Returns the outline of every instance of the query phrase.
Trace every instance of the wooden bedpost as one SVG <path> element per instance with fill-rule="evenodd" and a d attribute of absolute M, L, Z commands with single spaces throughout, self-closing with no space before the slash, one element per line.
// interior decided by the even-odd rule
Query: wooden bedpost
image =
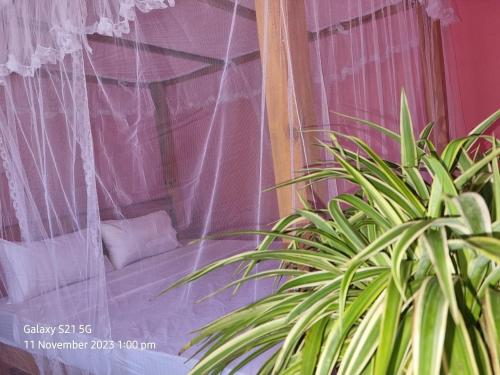
<path fill-rule="evenodd" d="M 421 54 L 420 59 L 422 68 L 426 110 L 428 117 L 435 122 L 435 140 L 437 149 L 441 151 L 448 142 L 450 138 L 447 100 L 445 71 L 443 49 L 441 30 L 441 25 L 439 20 L 432 20 L 427 14 L 423 6 L 417 6 L 417 15 L 421 46 Z M 430 33 L 425 31 L 430 27 Z"/>
<path fill-rule="evenodd" d="M 306 164 L 319 160 L 319 149 L 312 147 L 312 136 L 307 133 L 301 133 L 300 130 L 317 124 L 314 109 L 311 70 L 309 59 L 308 33 L 306 26 L 305 5 L 304 0 L 255 0 L 260 49 L 264 78 L 267 115 L 276 183 L 280 183 L 289 180 L 293 177 L 293 171 L 300 169 Z M 293 211 L 293 187 L 285 187 L 277 190 L 279 209 L 281 216 L 289 214 Z"/>
<path fill-rule="evenodd" d="M 167 158 L 167 152 L 171 157 L 175 156 L 170 151 L 173 146 L 173 140 L 169 131 L 170 125 L 170 114 L 165 99 L 165 90 L 161 82 L 155 82 L 149 84 L 150 93 L 155 107 L 155 119 L 157 130 L 163 170 L 166 184 L 169 188 L 175 184 L 176 172 L 174 169 L 176 164 L 172 160 Z"/>
<path fill-rule="evenodd" d="M 149 83 L 150 94 L 155 107 L 155 119 L 157 130 L 163 173 L 168 191 L 169 200 L 170 200 L 169 204 L 175 203 L 175 198 L 173 195 L 173 189 L 177 183 L 177 168 L 175 160 L 174 143 L 173 136 L 171 130 L 171 116 L 165 98 L 165 91 L 164 84 L 160 82 Z M 175 223 L 176 219 L 175 204 L 174 204 L 171 213 L 172 219 Z"/>

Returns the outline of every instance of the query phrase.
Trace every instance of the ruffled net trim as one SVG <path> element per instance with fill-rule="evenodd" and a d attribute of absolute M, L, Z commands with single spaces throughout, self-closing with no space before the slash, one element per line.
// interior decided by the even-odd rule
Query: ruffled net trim
<path fill-rule="evenodd" d="M 22 76 L 33 77 L 36 71 L 44 64 L 53 64 L 63 60 L 66 55 L 82 49 L 82 47 L 90 49 L 84 36 L 97 33 L 102 35 L 119 37 L 130 32 L 130 23 L 136 20 L 136 8 L 145 13 L 158 9 L 162 9 L 175 6 L 175 0 L 120 0 L 119 7 L 118 22 L 114 22 L 110 17 L 100 17 L 99 21 L 78 30 L 72 24 L 65 27 L 56 26 L 51 28 L 50 32 L 54 34 L 54 41 L 55 47 L 50 47 L 37 45 L 34 52 L 29 59 L 31 63 L 27 65 L 18 61 L 14 54 L 9 53 L 6 63 L 0 64 L 0 84 L 2 84 L 2 78 L 7 76 L 12 73 L 16 73 Z"/>
<path fill-rule="evenodd" d="M 454 7 L 450 0 L 419 0 L 421 4 L 425 7 L 427 13 L 431 19 L 440 21 L 442 25 L 447 26 L 459 20 Z"/>
<path fill-rule="evenodd" d="M 118 23 L 109 17 L 101 16 L 98 22 L 86 26 L 82 29 L 76 31 L 72 24 L 66 27 L 55 26 L 49 31 L 54 34 L 54 41 L 55 47 L 37 45 L 29 60 L 29 65 L 21 63 L 13 54 L 9 54 L 6 63 L 0 65 L 0 84 L 2 84 L 2 78 L 12 73 L 32 77 L 43 64 L 53 64 L 63 60 L 66 55 L 85 48 L 90 49 L 86 41 L 85 35 L 97 33 L 102 35 L 119 37 L 130 32 L 130 23 L 136 20 L 136 8 L 145 13 L 158 9 L 162 9 L 175 6 L 175 0 L 119 0 Z M 440 20 L 443 25 L 448 25 L 458 20 L 453 4 L 448 0 L 418 0 L 425 8 L 431 19 Z"/>

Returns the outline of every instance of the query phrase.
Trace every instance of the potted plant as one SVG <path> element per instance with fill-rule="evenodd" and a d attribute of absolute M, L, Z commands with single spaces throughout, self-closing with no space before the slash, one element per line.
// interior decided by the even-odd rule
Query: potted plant
<path fill-rule="evenodd" d="M 433 125 L 429 124 L 416 139 L 406 99 L 403 91 L 401 99 L 400 135 L 371 122 L 355 119 L 360 123 L 382 132 L 400 145 L 401 159 L 399 164 L 386 161 L 359 138 L 331 133 L 331 143 L 321 143 L 335 160 L 333 165 L 313 170 L 289 183 L 310 182 L 327 179 L 346 179 L 356 186 L 357 192 L 332 197 L 326 209 L 314 210 L 307 206 L 282 219 L 269 231 L 257 232 L 266 235 L 258 248 L 214 263 L 179 280 L 173 287 L 199 279 L 209 272 L 234 262 L 243 262 L 241 278 L 226 287 L 232 287 L 257 278 L 278 277 L 281 281 L 275 293 L 225 316 L 200 329 L 197 336 L 187 347 L 203 343 L 204 354 L 191 373 L 205 375 L 231 368 L 234 372 L 266 351 L 274 353 L 263 363 L 260 374 L 402 374 L 500 374 L 499 358 L 500 344 L 500 181 L 498 140 L 484 133 L 500 116 L 500 110 L 480 124 L 467 137 L 451 140 L 439 154 L 429 138 Z M 280 260 L 280 266 L 264 272 L 254 272 L 255 264 L 269 260 Z M 348 139 L 354 148 L 341 147 L 340 137 Z M 273 243 L 280 243 L 281 249 L 269 250 Z M 485 151 L 476 152 L 481 142 Z"/>

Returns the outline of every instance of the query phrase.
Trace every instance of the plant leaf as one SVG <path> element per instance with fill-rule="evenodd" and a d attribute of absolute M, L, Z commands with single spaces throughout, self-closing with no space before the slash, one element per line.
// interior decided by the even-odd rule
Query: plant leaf
<path fill-rule="evenodd" d="M 289 320 L 292 320 L 303 314 L 310 306 L 323 299 L 334 292 L 339 290 L 344 277 L 340 275 L 321 288 L 315 291 L 306 298 L 291 311 L 288 317 Z M 351 280 L 354 282 L 375 277 L 383 273 L 390 271 L 386 268 L 380 267 L 368 267 L 365 269 L 356 270 Z"/>
<path fill-rule="evenodd" d="M 345 314 L 345 319 L 337 319 L 333 324 L 325 340 L 317 366 L 316 375 L 330 375 L 338 358 L 340 349 L 344 342 L 346 336 L 352 326 L 359 318 L 372 304 L 378 297 L 387 284 L 387 274 L 382 275 L 369 284 L 355 299 L 347 308 Z"/>
<path fill-rule="evenodd" d="M 500 109 L 498 110 L 483 121 L 477 126 L 472 130 L 469 133 L 470 136 L 475 135 L 481 135 L 492 125 L 500 118 Z M 473 138 L 475 139 L 470 139 L 464 146 L 464 147 L 468 152 L 472 146 L 474 142 L 477 138 Z"/>
<path fill-rule="evenodd" d="M 360 139 L 355 137 L 347 137 L 351 140 L 367 154 L 376 164 L 378 171 L 378 175 L 382 178 L 409 201 L 418 213 L 423 214 L 425 210 L 422 203 L 395 172 L 388 167 L 387 163 L 378 156 L 376 152 Z M 417 176 L 413 176 L 414 179 Z"/>
<path fill-rule="evenodd" d="M 342 194 L 332 199 L 346 203 L 352 206 L 373 220 L 376 224 L 384 229 L 389 229 L 391 225 L 385 217 L 378 212 L 375 208 L 356 196 L 347 194 Z"/>
<path fill-rule="evenodd" d="M 336 159 L 340 163 L 347 173 L 351 175 L 356 182 L 360 185 L 373 200 L 379 208 L 388 218 L 394 224 L 400 224 L 402 221 L 399 215 L 390 204 L 368 180 L 357 170 L 348 163 L 339 155 L 335 153 Z"/>
<path fill-rule="evenodd" d="M 500 239 L 484 236 L 472 236 L 474 237 L 469 237 L 465 240 L 464 240 L 466 244 L 478 251 L 479 251 L 489 258 L 495 262 L 500 263 Z"/>
<path fill-rule="evenodd" d="M 331 216 L 334 220 L 336 224 L 339 229 L 344 235 L 347 241 L 353 244 L 358 251 L 362 249 L 366 246 L 366 242 L 352 227 L 342 212 L 337 201 L 331 200 L 328 205 L 328 209 Z"/>
<path fill-rule="evenodd" d="M 333 303 L 332 297 L 319 300 L 312 305 L 309 305 L 307 310 L 303 313 L 291 327 L 281 348 L 276 359 L 275 366 L 273 370 L 273 374 L 277 374 L 283 369 L 285 364 L 289 359 L 294 349 L 305 333 L 318 319 L 318 318 L 327 307 Z M 289 316 L 286 322 L 290 322 Z"/>
<path fill-rule="evenodd" d="M 457 159 L 460 155 L 463 150 L 463 146 L 466 144 L 470 137 L 465 137 L 463 138 L 459 138 L 452 141 L 446 146 L 441 155 L 441 159 L 448 171 L 452 171 L 454 166 L 457 161 Z"/>
<path fill-rule="evenodd" d="M 489 164 L 493 160 L 497 158 L 500 154 L 500 148 L 494 148 L 489 154 L 485 156 L 475 163 L 473 164 L 459 176 L 454 180 L 455 185 L 457 189 L 461 188 L 474 176 L 483 168 Z"/>
<path fill-rule="evenodd" d="M 364 261 L 382 250 L 387 248 L 401 236 L 403 231 L 415 223 L 409 222 L 395 227 L 385 233 L 373 242 L 367 246 L 364 250 L 359 253 L 347 264 L 347 268 L 343 276 L 340 290 L 339 301 L 339 319 L 342 319 L 344 312 L 347 295 L 349 287 L 352 281 L 352 279 L 357 270 Z"/>
<path fill-rule="evenodd" d="M 445 335 L 448 310 L 448 301 L 444 296 L 436 279 L 432 278 L 427 278 L 423 283 L 419 290 L 416 302 L 414 329 L 413 334 L 413 369 L 415 374 L 440 375 L 441 362 L 444 344 Z"/>
<path fill-rule="evenodd" d="M 447 331 L 447 336 L 445 344 L 446 348 L 445 352 L 443 355 L 443 362 L 444 372 L 452 374 L 475 375 L 480 373 L 475 357 L 471 341 L 463 320 L 460 320 L 457 325 L 450 321 L 448 322 Z"/>
<path fill-rule="evenodd" d="M 490 352 L 490 356 L 494 371 L 495 374 L 500 374 L 500 292 L 490 287 L 485 292 L 483 303 L 484 331 L 483 331 L 486 337 L 486 341 Z"/>
<path fill-rule="evenodd" d="M 427 215 L 431 217 L 437 217 L 441 215 L 444 196 L 446 195 L 454 197 L 458 194 L 457 190 L 455 187 L 454 182 L 446 169 L 436 157 L 431 155 L 424 158 L 427 167 L 433 176 L 433 181 L 427 211 Z"/>
<path fill-rule="evenodd" d="M 467 225 L 470 231 L 469 234 L 488 234 L 492 232 L 492 225 L 489 211 L 485 201 L 478 193 L 470 192 L 462 194 L 456 198 L 457 206 L 464 221 Z"/>
<path fill-rule="evenodd" d="M 412 324 L 413 320 L 413 309 L 411 309 L 402 314 L 402 318 L 395 341 L 391 358 L 388 369 L 384 374 L 400 374 L 404 373 L 403 368 L 405 364 L 405 359 L 410 351 L 411 345 Z"/>
<path fill-rule="evenodd" d="M 400 123 L 401 145 L 401 165 L 405 168 L 417 167 L 418 165 L 417 152 L 416 143 L 413 131 L 413 127 L 410 113 L 406 95 L 403 89 L 401 95 Z"/>
<path fill-rule="evenodd" d="M 314 325 L 306 335 L 304 343 L 303 356 L 302 361 L 301 372 L 299 373 L 306 375 L 310 375 L 314 374 L 314 372 L 321 348 L 321 346 L 326 326 L 328 324 L 329 318 L 324 318 L 314 324 Z"/>
<path fill-rule="evenodd" d="M 356 122 L 367 126 L 378 131 L 394 140 L 399 143 L 400 141 L 400 136 L 396 133 L 382 126 L 371 121 L 366 120 L 354 117 L 333 111 L 336 115 L 352 120 Z"/>
<path fill-rule="evenodd" d="M 392 265 L 391 269 L 394 281 L 396 286 L 403 297 L 405 296 L 405 289 L 401 274 L 401 265 L 404 256 L 410 248 L 410 246 L 433 224 L 432 220 L 422 220 L 424 221 L 417 222 L 413 225 L 403 231 L 398 241 L 395 245 L 392 256 Z"/>
<path fill-rule="evenodd" d="M 304 210 L 296 210 L 297 214 L 301 215 L 312 223 L 319 229 L 331 235 L 336 236 L 336 233 L 330 223 L 319 215 L 313 212 Z"/>
<path fill-rule="evenodd" d="M 451 265 L 451 261 L 447 244 L 446 232 L 444 228 L 439 228 L 441 229 L 427 231 L 421 239 L 421 245 L 428 255 L 431 260 L 444 296 L 450 308 L 453 317 L 457 322 L 461 315 L 457 303 L 452 276 L 454 272 Z"/>
<path fill-rule="evenodd" d="M 190 375 L 205 375 L 216 368 L 229 356 L 240 349 L 240 348 L 253 340 L 264 337 L 274 330 L 278 329 L 285 324 L 285 318 L 279 318 L 257 326 L 226 342 L 200 360 L 197 364 L 195 368 L 191 370 Z"/>
<path fill-rule="evenodd" d="M 434 122 L 431 122 L 427 124 L 422 131 L 419 136 L 419 141 L 424 140 L 428 140 L 428 139 L 434 128 L 435 124 Z"/>
<path fill-rule="evenodd" d="M 384 306 L 384 310 L 382 318 L 378 347 L 375 358 L 375 362 L 374 375 L 386 375 L 389 367 L 391 358 L 394 351 L 394 344 L 396 339 L 401 311 L 402 301 L 401 295 L 393 279 L 391 279 L 388 285 L 385 297 Z"/>
<path fill-rule="evenodd" d="M 499 165 L 498 161 L 494 160 L 492 162 L 492 186 L 494 202 L 495 216 L 495 221 L 500 221 L 500 176 Z M 494 141 L 493 146 L 494 151 L 496 148 L 496 144 Z"/>
<path fill-rule="evenodd" d="M 373 355 L 377 347 L 380 330 L 382 310 L 382 302 L 380 298 L 373 305 L 362 320 L 352 338 L 344 354 L 338 371 L 338 375 L 356 375 L 361 374 L 363 370 Z"/>

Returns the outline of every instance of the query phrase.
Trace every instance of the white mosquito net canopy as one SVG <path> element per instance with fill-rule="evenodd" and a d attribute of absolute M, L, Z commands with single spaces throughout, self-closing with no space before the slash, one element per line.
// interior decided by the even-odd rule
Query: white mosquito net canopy
<path fill-rule="evenodd" d="M 266 190 L 310 168 L 326 157 L 314 143 L 326 134 L 307 130 L 333 130 L 360 137 L 390 160 L 399 153 L 389 139 L 334 112 L 371 120 L 397 130 L 400 90 L 405 87 L 415 122 L 421 130 L 430 120 L 437 121 L 436 142 L 444 142 L 448 134 L 443 97 L 444 73 L 436 68 L 441 60 L 439 28 L 455 20 L 452 6 L 445 0 L 128 0 L 0 0 L 0 291 L 0 341 L 32 353 L 41 373 L 136 374 L 182 374 L 190 364 L 177 354 L 191 330 L 228 311 L 235 304 L 257 298 L 265 288 L 242 289 L 236 297 L 211 301 L 201 307 L 191 302 L 214 290 L 209 281 L 200 289 L 187 287 L 157 298 L 158 293 L 182 275 L 209 260 L 226 255 L 226 246 L 239 251 L 256 245 L 259 238 L 241 235 L 231 241 L 204 240 L 192 246 L 187 242 L 216 233 L 244 229 L 264 229 L 297 205 L 299 193 L 318 207 L 328 198 L 350 187 L 330 180 L 310 194 L 302 187 Z M 88 343 L 101 339 L 100 347 L 73 348 L 67 342 Z M 119 340 L 130 340 L 141 349 L 125 347 Z"/>

